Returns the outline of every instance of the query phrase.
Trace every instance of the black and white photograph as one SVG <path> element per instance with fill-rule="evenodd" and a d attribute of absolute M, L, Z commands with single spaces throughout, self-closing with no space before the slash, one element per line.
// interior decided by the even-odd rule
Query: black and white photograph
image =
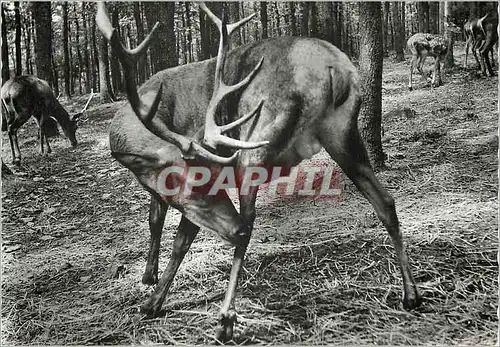
<path fill-rule="evenodd" d="M 169 345 L 498 346 L 498 246 L 498 128 L 499 124 L 498 45 L 498 2 L 428 1 L 323 1 L 319 2 L 263 1 L 192 2 L 156 1 L 1 1 L 1 314 L 0 345 Z"/>

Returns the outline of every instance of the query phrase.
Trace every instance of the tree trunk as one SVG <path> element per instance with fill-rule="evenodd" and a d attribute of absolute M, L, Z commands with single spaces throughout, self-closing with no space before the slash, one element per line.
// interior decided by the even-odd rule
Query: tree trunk
<path fill-rule="evenodd" d="M 67 1 L 62 4 L 63 12 L 63 43 L 64 65 L 64 82 L 65 92 L 68 98 L 71 98 L 70 77 L 71 79 L 70 72 L 69 49 L 69 34 L 68 11 L 68 3 Z"/>
<path fill-rule="evenodd" d="M 393 10 L 394 32 L 394 40 L 396 56 L 396 61 L 400 62 L 404 60 L 404 45 L 405 41 L 404 38 L 404 34 L 401 23 L 401 18 L 400 9 L 401 5 L 403 6 L 405 4 L 397 1 L 392 3 Z"/>
<path fill-rule="evenodd" d="M 359 118 L 359 126 L 361 135 L 365 142 L 371 163 L 375 169 L 383 167 L 384 163 L 384 155 L 382 150 L 381 135 L 382 88 L 382 69 L 383 59 L 382 36 L 382 17 L 381 4 L 374 2 L 359 2 L 360 15 L 359 18 L 361 39 L 360 46 L 359 67 L 363 97 L 363 101 Z"/>
<path fill-rule="evenodd" d="M 145 34 L 144 29 L 141 13 L 141 2 L 133 2 L 134 9 L 133 14 L 134 14 L 134 18 L 136 26 L 137 34 L 137 44 L 141 43 L 144 39 Z M 146 79 L 146 71 L 145 67 L 147 60 L 147 54 L 143 54 L 139 59 L 137 68 L 138 72 L 137 77 L 139 85 L 143 83 Z"/>
<path fill-rule="evenodd" d="M 1 19 L 1 40 L 2 38 L 1 47 L 1 62 L 2 60 L 1 77 L 2 81 L 1 82 L 2 85 L 9 80 L 10 76 L 9 66 L 8 51 L 7 31 L 6 28 L 6 21 L 3 3 L 0 3 Z"/>
<path fill-rule="evenodd" d="M 36 44 L 35 49 L 37 77 L 47 81 L 51 87 L 53 86 L 52 75 L 51 53 L 52 51 L 52 25 L 51 2 L 35 2 L 32 4 L 33 8 L 33 15 L 36 27 Z"/>
<path fill-rule="evenodd" d="M 281 21 L 279 9 L 278 4 L 278 2 L 273 2 L 272 5 L 274 11 L 275 23 L 275 28 L 276 28 L 275 32 L 275 36 L 280 36 L 282 35 L 281 30 Z"/>
<path fill-rule="evenodd" d="M 83 94 L 82 81 L 82 71 L 83 61 L 81 52 L 82 50 L 80 45 L 79 24 L 78 13 L 77 8 L 77 4 L 75 1 L 73 4 L 74 15 L 75 17 L 75 37 L 76 43 L 77 57 L 78 65 L 75 70 L 77 73 L 78 79 L 78 83 L 79 95 Z M 82 1 L 82 5 L 84 4 Z"/>
<path fill-rule="evenodd" d="M 121 74 L 120 65 L 118 57 L 114 53 L 111 49 L 110 65 L 111 69 L 111 83 L 113 90 L 114 95 L 118 95 L 118 93 L 123 91 Z M 112 26 L 117 30 L 119 35 L 123 38 L 119 23 L 120 3 L 114 1 L 113 5 L 111 17 Z"/>
<path fill-rule="evenodd" d="M 54 58 L 52 55 L 51 59 L 52 67 L 53 80 L 53 84 L 52 88 L 53 88 L 55 94 L 58 96 L 60 92 L 59 83 L 59 78 L 58 69 Z"/>
<path fill-rule="evenodd" d="M 15 61 L 16 75 L 22 75 L 22 63 L 21 40 L 21 21 L 19 5 L 19 1 L 15 1 L 14 3 L 15 21 L 15 57 L 16 57 Z"/>
<path fill-rule="evenodd" d="M 417 10 L 418 22 L 419 26 L 418 31 L 422 33 L 428 33 L 429 31 L 429 3 L 424 1 L 420 2 L 417 2 Z"/>
<path fill-rule="evenodd" d="M 96 93 L 97 92 L 98 80 L 100 81 L 100 66 L 99 51 L 97 41 L 96 24 L 95 20 L 91 20 L 92 32 L 91 38 L 92 52 L 93 52 L 92 57 L 91 71 L 92 77 L 92 87 Z"/>
<path fill-rule="evenodd" d="M 300 11 L 300 32 L 301 36 L 308 36 L 309 34 L 309 7 L 310 3 L 308 2 L 301 2 Z"/>
<path fill-rule="evenodd" d="M 263 39 L 267 39 L 268 37 L 268 25 L 267 6 L 267 2 L 263 1 L 261 1 L 260 4 L 260 17 L 262 28 L 262 34 L 261 38 Z"/>
<path fill-rule="evenodd" d="M 172 43 L 176 42 L 174 17 L 175 11 L 175 2 L 162 2 L 160 12 L 160 21 L 163 24 L 157 37 L 160 38 L 160 50 L 161 54 L 158 63 L 159 71 L 178 65 L 177 53 L 175 47 Z M 218 47 L 217 47 L 215 55 L 217 55 Z"/>
<path fill-rule="evenodd" d="M 437 34 L 439 29 L 439 2 L 429 2 L 429 27 L 430 33 Z"/>
<path fill-rule="evenodd" d="M 384 2 L 383 15 L 383 53 L 384 57 L 388 57 L 389 55 L 389 46 L 388 48 L 389 36 L 388 32 L 389 26 L 389 2 L 385 1 L 387 2 Z"/>
<path fill-rule="evenodd" d="M 406 2 L 402 1 L 401 4 L 401 30 L 403 37 L 403 46 L 406 42 L 407 35 L 406 32 Z"/>
<path fill-rule="evenodd" d="M 114 96 L 111 87 L 110 77 L 109 70 L 109 64 L 108 47 L 107 40 L 99 33 L 99 80 L 100 94 L 101 102 L 105 103 L 114 101 Z"/>
<path fill-rule="evenodd" d="M 293 2 L 289 2 L 288 5 L 290 20 L 289 18 L 290 24 L 290 32 L 291 36 L 297 36 L 296 16 L 295 15 L 295 3 Z"/>
<path fill-rule="evenodd" d="M 444 13 L 445 9 L 445 3 L 442 1 L 440 1 L 439 4 L 439 34 L 444 35 L 445 29 L 444 27 L 445 19 Z M 472 4 L 474 3 L 472 2 L 471 2 Z"/>
<path fill-rule="evenodd" d="M 91 74 L 90 67 L 89 48 L 90 50 L 89 44 L 87 26 L 87 3 L 82 1 L 82 23 L 84 35 L 83 50 L 83 65 L 85 69 L 85 93 L 87 94 L 91 92 Z"/>
<path fill-rule="evenodd" d="M 339 2 L 333 2 L 333 16 L 332 14 L 333 20 L 333 44 L 340 49 L 342 48 L 342 22 L 340 17 L 341 15 L 341 8 L 340 10 L 341 3 Z"/>
<path fill-rule="evenodd" d="M 452 32 L 449 29 L 449 23 L 451 23 L 451 17 L 450 19 L 451 11 L 451 2 L 446 0 L 445 4 L 445 8 L 444 12 L 445 18 L 445 37 L 448 41 L 448 48 L 444 63 L 444 67 L 447 68 L 451 68 L 454 66 L 453 47 L 454 43 L 453 36 Z"/>
<path fill-rule="evenodd" d="M 29 14 L 27 14 L 27 21 L 26 19 L 24 24 L 25 36 L 25 44 L 26 54 L 25 69 L 27 74 L 32 74 L 31 68 L 32 64 L 31 59 L 32 61 L 31 52 L 31 30 L 30 26 L 31 20 L 29 17 Z"/>
<path fill-rule="evenodd" d="M 310 11 L 310 23 L 309 27 L 310 29 L 310 33 L 309 33 L 311 37 L 318 37 L 318 19 L 317 8 L 317 4 L 313 2 L 312 1 L 309 5 Z"/>
<path fill-rule="evenodd" d="M 240 19 L 240 15 L 239 11 L 240 3 L 238 2 L 232 2 L 229 4 L 230 12 L 230 21 L 233 23 L 238 22 Z M 234 48 L 240 46 L 242 43 L 242 36 L 241 31 L 245 29 L 243 28 L 238 29 L 233 35 L 231 40 L 233 49 Z M 188 4 L 187 1 L 186 4 Z M 189 37 L 188 40 L 190 40 Z"/>

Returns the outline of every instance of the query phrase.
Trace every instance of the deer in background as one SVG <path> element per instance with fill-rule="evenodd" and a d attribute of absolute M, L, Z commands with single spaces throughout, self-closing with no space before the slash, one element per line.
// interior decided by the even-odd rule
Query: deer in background
<path fill-rule="evenodd" d="M 154 292 L 141 307 L 141 312 L 150 316 L 158 316 L 177 270 L 201 227 L 213 232 L 235 247 L 234 256 L 228 287 L 219 314 L 216 340 L 223 342 L 232 339 L 236 314 L 234 302 L 238 280 L 256 216 L 255 206 L 258 188 L 254 187 L 246 194 L 239 193 L 240 209 L 238 213 L 226 193 L 215 196 L 203 191 L 193 191 L 188 195 L 165 193 L 160 187 L 168 181 L 174 187 L 185 185 L 189 178 L 182 175 L 171 176 L 167 181 L 161 172 L 179 163 L 202 162 L 212 169 L 235 168 L 241 170 L 264 163 L 270 166 L 295 166 L 324 147 L 372 205 L 393 241 L 403 280 L 403 305 L 407 310 L 418 306 L 420 301 L 404 246 L 393 199 L 375 177 L 357 127 L 357 122 L 361 101 L 360 83 L 357 71 L 347 56 L 330 43 L 315 38 L 279 37 L 248 44 L 229 51 L 229 36 L 255 15 L 250 16 L 235 24 L 226 24 L 225 17 L 219 19 L 202 3 L 200 7 L 221 32 L 219 50 L 216 58 L 163 70 L 152 77 L 137 90 L 134 67 L 141 54 L 145 53 L 158 24 L 136 49 L 127 49 L 120 40 L 118 32 L 112 25 L 103 2 L 99 2 L 95 21 L 122 64 L 129 103 L 117 113 L 110 126 L 110 153 L 123 165 L 132 171 L 144 188 L 151 194 L 149 220 L 151 237 L 146 267 L 142 280 L 146 284 L 157 284 Z M 158 259 L 162 230 L 169 205 L 183 213 L 173 244 L 172 255 L 165 271 L 158 282 Z M 223 100 L 227 101 L 226 108 L 220 105 Z"/>
<path fill-rule="evenodd" d="M 57 99 L 52 90 L 47 82 L 34 76 L 28 75 L 22 75 L 16 76 L 4 83 L 0 91 L 2 102 L 2 130 L 8 132 L 12 155 L 12 162 L 18 166 L 21 161 L 21 155 L 18 142 L 17 132 L 20 127 L 27 122 L 32 115 L 35 118 L 39 127 L 40 139 L 40 152 L 44 154 L 44 140 L 47 146 L 47 153 L 52 152 L 47 138 L 59 134 L 57 124 L 60 124 L 61 128 L 73 147 L 77 146 L 76 133 L 78 120 L 86 110 L 93 96 L 92 92 L 82 111 L 70 116 Z"/>
<path fill-rule="evenodd" d="M 482 70 L 483 74 L 486 75 L 486 67 L 492 75 L 492 67 L 489 60 L 488 54 L 491 53 L 491 61 L 494 67 L 494 61 L 493 46 L 498 43 L 498 36 L 497 32 L 498 20 L 498 15 L 495 13 L 488 13 L 483 17 L 478 19 L 474 18 L 468 20 L 464 25 L 464 31 L 466 38 L 465 55 L 464 68 L 466 68 L 469 48 L 471 45 L 471 50 L 477 63 L 478 68 Z M 481 62 L 477 57 L 476 50 L 480 51 Z"/>
<path fill-rule="evenodd" d="M 416 68 L 421 75 L 425 83 L 431 82 L 431 86 L 438 86 L 442 84 L 441 75 L 441 62 L 444 58 L 448 50 L 448 41 L 443 37 L 444 36 L 424 33 L 417 33 L 410 37 L 407 42 L 407 47 L 412 55 L 410 66 L 409 81 L 408 87 L 410 91 L 413 89 L 412 82 L 414 68 L 415 70 Z M 427 75 L 423 70 L 423 66 L 428 55 L 435 59 L 432 79 L 430 82 Z"/>

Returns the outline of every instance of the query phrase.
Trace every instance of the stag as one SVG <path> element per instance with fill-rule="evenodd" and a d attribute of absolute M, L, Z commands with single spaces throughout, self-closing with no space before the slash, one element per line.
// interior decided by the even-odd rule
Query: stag
<path fill-rule="evenodd" d="M 57 123 L 61 126 L 65 135 L 70 141 L 73 147 L 77 146 L 76 133 L 78 121 L 86 110 L 93 96 L 92 92 L 82 111 L 70 116 L 57 99 L 52 90 L 47 82 L 34 76 L 28 75 L 22 75 L 16 76 L 4 83 L 0 91 L 2 102 L 2 130 L 8 132 L 12 155 L 12 162 L 18 166 L 21 161 L 21 155 L 18 142 L 17 132 L 20 127 L 27 122 L 32 115 L 35 118 L 39 127 L 40 141 L 40 151 L 42 155 L 45 152 L 44 147 L 44 140 L 47 146 L 47 153 L 52 152 L 47 138 L 58 134 L 58 130 Z"/>
<path fill-rule="evenodd" d="M 220 33 L 218 56 L 212 59 L 160 71 L 137 89 L 135 74 L 135 65 L 140 55 L 146 51 L 156 27 L 135 50 L 128 49 L 121 43 L 117 29 L 113 28 L 104 4 L 99 2 L 96 23 L 122 64 L 129 104 L 118 111 L 110 126 L 110 153 L 123 165 L 131 170 L 145 189 L 151 194 L 149 217 L 150 247 L 142 283 L 157 284 L 154 292 L 140 308 L 148 316 L 158 316 L 177 270 L 200 228 L 208 229 L 235 247 L 234 256 L 228 287 L 219 313 L 216 340 L 223 342 L 232 339 L 236 313 L 234 303 L 238 279 L 252 232 L 256 213 L 255 205 L 258 187 L 253 187 L 245 194 L 239 193 L 240 209 L 239 214 L 227 194 L 212 195 L 202 190 L 184 194 L 166 194 L 160 187 L 167 183 L 172 187 L 184 185 L 190 178 L 184 175 L 164 176 L 162 172 L 179 163 L 203 162 L 212 169 L 231 167 L 241 170 L 264 163 L 270 166 L 298 165 L 303 159 L 309 158 L 324 147 L 373 206 L 393 241 L 403 280 L 403 305 L 407 310 L 416 307 L 420 301 L 403 242 L 393 198 L 381 185 L 374 174 L 358 131 L 357 122 L 361 101 L 361 94 L 358 73 L 346 55 L 328 42 L 312 38 L 282 37 L 269 39 L 241 46 L 229 51 L 229 36 L 255 15 L 250 16 L 235 24 L 227 24 L 224 16 L 220 20 L 202 3 L 200 7 L 217 27 Z M 173 244 L 172 255 L 165 271 L 158 282 L 158 258 L 163 225 L 169 205 L 183 213 Z M 227 107 L 220 107 L 224 100 Z"/>
<path fill-rule="evenodd" d="M 495 25 L 495 13 L 489 13 L 483 17 L 478 19 L 476 18 L 469 19 L 464 25 L 464 31 L 466 38 L 465 55 L 464 68 L 466 68 L 468 59 L 469 47 L 471 47 L 471 50 L 477 63 L 478 68 L 486 75 L 484 67 L 488 66 L 489 62 L 488 52 L 490 53 L 492 62 L 494 65 L 493 45 L 498 42 L 498 36 L 496 33 L 496 28 L 498 24 L 498 18 Z M 476 50 L 482 51 L 483 47 L 488 50 L 485 52 L 486 58 L 481 55 L 482 64 L 476 55 Z M 487 44 L 486 38 L 488 29 L 490 32 L 493 28 L 494 33 L 489 32 L 489 43 Z M 488 58 L 488 63 L 484 60 Z"/>

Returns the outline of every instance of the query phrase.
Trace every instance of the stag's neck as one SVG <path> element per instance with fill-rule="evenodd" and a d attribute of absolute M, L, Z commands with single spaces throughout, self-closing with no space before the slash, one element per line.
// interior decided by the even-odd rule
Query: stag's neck
<path fill-rule="evenodd" d="M 70 120 L 70 117 L 68 113 L 64 108 L 59 102 L 58 100 L 54 99 L 50 101 L 49 100 L 50 104 L 47 108 L 48 109 L 47 116 L 52 117 L 63 127 L 65 127 L 69 124 Z"/>

